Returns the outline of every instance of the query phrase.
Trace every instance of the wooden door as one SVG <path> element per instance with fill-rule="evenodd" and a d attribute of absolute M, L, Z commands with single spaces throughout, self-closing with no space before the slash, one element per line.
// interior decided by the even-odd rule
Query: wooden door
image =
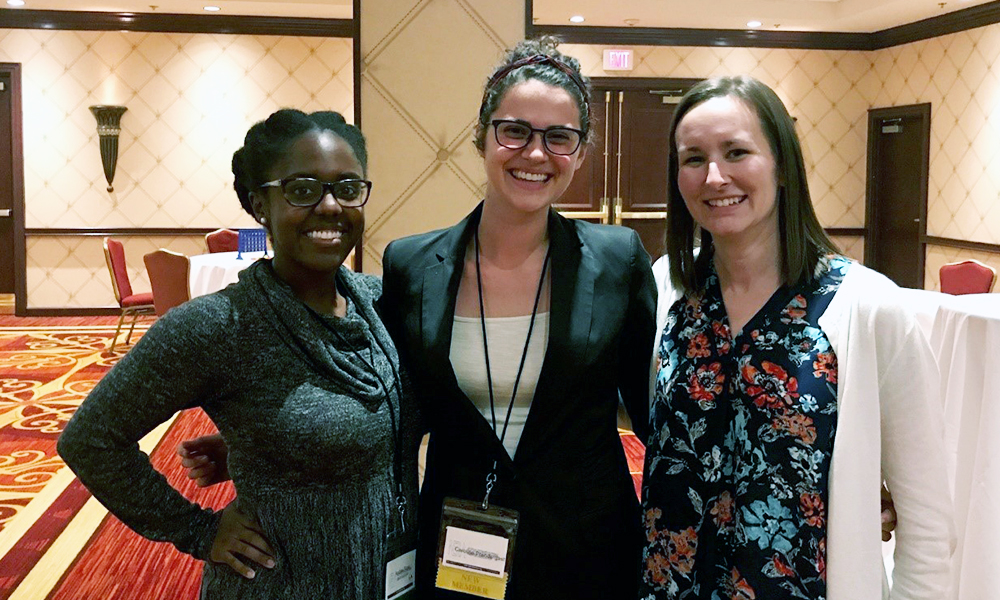
<path fill-rule="evenodd" d="M 864 261 L 868 266 L 884 274 L 901 286 L 920 289 L 924 288 L 924 274 L 930 127 L 930 103 L 870 110 L 868 135 L 867 236 Z"/>
<path fill-rule="evenodd" d="M 15 262 L 14 191 L 13 138 L 10 134 L 14 129 L 11 73 L 0 70 L 0 183 L 0 308 L 13 307 L 13 295 L 15 291 Z"/>
<path fill-rule="evenodd" d="M 629 227 L 638 232 L 653 261 L 664 253 L 669 129 L 676 101 L 699 80 L 689 79 L 658 79 L 642 78 L 614 79 L 594 78 L 592 82 L 593 140 L 585 160 L 567 191 L 556 206 L 564 216 Z"/>

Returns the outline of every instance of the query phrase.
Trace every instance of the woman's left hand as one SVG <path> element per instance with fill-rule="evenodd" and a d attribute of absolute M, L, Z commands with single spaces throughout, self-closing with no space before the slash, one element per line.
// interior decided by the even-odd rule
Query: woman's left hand
<path fill-rule="evenodd" d="M 253 519 L 239 510 L 238 500 L 234 500 L 223 511 L 210 553 L 209 560 L 214 563 L 229 565 L 234 571 L 251 580 L 256 574 L 248 563 L 252 562 L 267 568 L 273 568 L 275 564 L 273 557 L 274 553 L 264 536 L 259 524 Z"/>

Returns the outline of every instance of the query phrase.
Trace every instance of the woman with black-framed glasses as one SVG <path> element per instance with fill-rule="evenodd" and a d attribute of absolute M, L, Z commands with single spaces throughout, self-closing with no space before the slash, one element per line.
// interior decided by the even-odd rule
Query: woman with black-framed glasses
<path fill-rule="evenodd" d="M 635 600 L 642 538 L 639 505 L 616 426 L 620 397 L 641 440 L 647 426 L 649 365 L 644 356 L 653 343 L 655 295 L 649 259 L 634 231 L 562 218 L 553 208 L 584 161 L 591 124 L 588 86 L 577 61 L 558 52 L 554 38 L 519 43 L 486 83 L 474 139 L 487 173 L 484 201 L 455 227 L 394 241 L 385 249 L 383 315 L 415 384 L 422 410 L 431 431 L 419 515 L 418 585 L 422 597 L 440 599 L 469 598 L 496 580 L 489 575 L 470 574 L 457 544 L 466 543 L 466 531 L 489 530 L 496 544 L 514 551 L 505 559 L 476 567 L 501 572 L 507 599 Z M 484 506 L 517 522 L 517 532 L 498 532 Z M 455 518 L 468 506 L 477 518 Z M 474 552 L 492 552 L 485 544 Z"/>
<path fill-rule="evenodd" d="M 353 273 L 342 265 L 364 230 L 363 208 L 372 186 L 366 179 L 367 156 L 364 138 L 337 113 L 282 109 L 252 127 L 233 159 L 234 186 L 243 208 L 267 228 L 273 245 L 273 260 L 262 259 L 241 273 L 239 282 L 219 292 L 194 299 L 163 316 L 89 395 L 59 439 L 59 452 L 84 483 L 109 510 L 137 532 L 152 539 L 172 542 L 178 549 L 205 561 L 202 599 L 339 598 L 384 599 L 387 589 L 402 589 L 412 571 L 415 541 L 416 455 L 419 437 L 412 397 L 403 383 L 397 352 L 375 308 L 382 284 L 377 277 Z M 222 469 L 235 483 L 238 499 L 217 514 L 189 502 L 152 468 L 136 442 L 179 410 L 196 406 L 206 410 L 229 447 L 228 469 Z"/>

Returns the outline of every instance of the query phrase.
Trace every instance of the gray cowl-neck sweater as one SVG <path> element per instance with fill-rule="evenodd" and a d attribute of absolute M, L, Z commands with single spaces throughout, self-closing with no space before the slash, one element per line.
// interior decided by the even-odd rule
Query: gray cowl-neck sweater
<path fill-rule="evenodd" d="M 277 555 L 275 569 L 258 568 L 253 581 L 237 576 L 227 565 L 205 564 L 202 598 L 381 598 L 384 594 L 384 554 L 387 536 L 399 521 L 394 495 L 392 421 L 401 429 L 401 477 L 409 507 L 407 527 L 413 527 L 416 504 L 416 453 L 419 442 L 418 414 L 404 380 L 402 398 L 398 393 L 398 355 L 374 307 L 382 286 L 377 278 L 340 269 L 336 284 L 349 302 L 346 318 L 323 317 L 309 310 L 275 274 L 268 261 L 261 261 L 242 272 L 239 282 L 218 293 L 194 299 L 163 316 L 93 390 L 61 435 L 58 451 L 98 499 L 131 528 L 148 538 L 172 542 L 179 550 L 207 559 L 219 516 L 186 500 L 153 470 L 135 442 L 179 409 L 201 407 L 212 419 L 230 447 L 229 466 L 242 510 L 256 516 Z M 392 416 L 384 389 L 390 389 Z"/>

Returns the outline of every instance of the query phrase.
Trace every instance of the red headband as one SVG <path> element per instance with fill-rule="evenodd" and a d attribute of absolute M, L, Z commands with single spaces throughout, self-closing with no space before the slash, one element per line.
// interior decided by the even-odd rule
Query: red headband
<path fill-rule="evenodd" d="M 484 91 L 484 98 L 497 83 L 514 70 L 526 66 L 546 63 L 551 65 L 567 75 L 579 89 L 583 98 L 585 103 L 589 104 L 589 98 L 585 84 L 579 74 L 569 66 L 563 62 L 551 56 L 541 54 L 538 54 L 520 59 L 510 64 L 493 75 L 488 82 Z"/>

